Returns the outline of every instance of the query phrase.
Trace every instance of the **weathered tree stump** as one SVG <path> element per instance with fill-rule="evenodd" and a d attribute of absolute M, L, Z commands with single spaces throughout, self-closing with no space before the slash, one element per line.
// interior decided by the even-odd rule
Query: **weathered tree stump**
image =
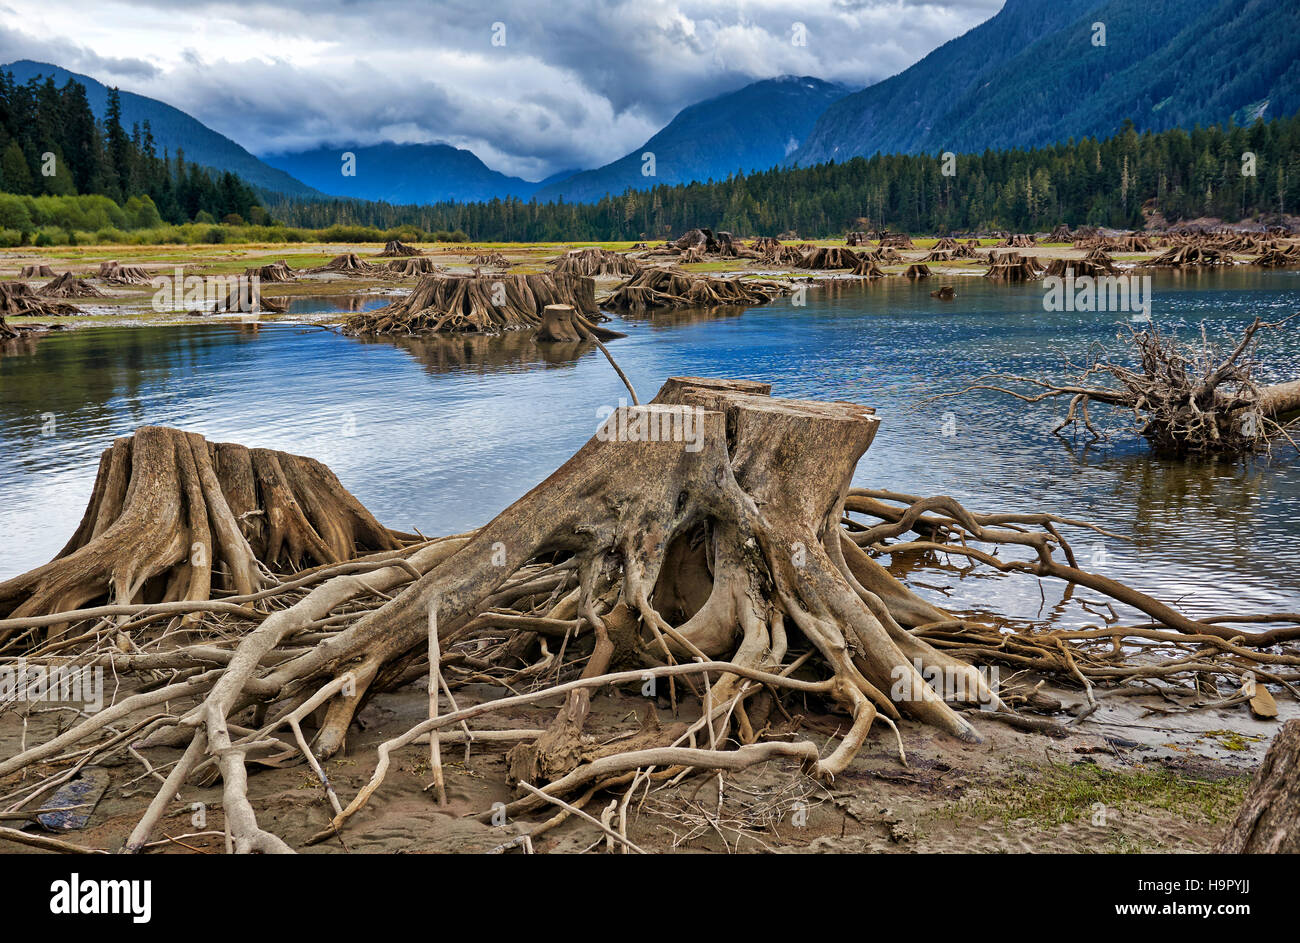
<path fill-rule="evenodd" d="M 335 257 L 324 265 L 313 268 L 306 271 L 313 274 L 336 273 L 352 275 L 379 276 L 387 273 L 387 269 L 362 260 L 354 253 L 346 253 Z"/>
<path fill-rule="evenodd" d="M 571 305 L 584 319 L 593 324 L 607 319 L 595 305 L 595 284 L 591 278 L 568 275 L 539 274 L 517 275 L 439 275 L 424 276 L 409 295 L 383 308 L 351 317 L 344 325 L 344 332 L 351 335 L 413 335 L 427 333 L 493 333 L 539 326 L 545 306 L 553 304 Z"/>
<path fill-rule="evenodd" d="M 430 258 L 421 256 L 412 258 L 396 259 L 387 264 L 388 270 L 402 277 L 415 277 L 423 275 L 440 273 L 445 271 L 444 267 L 438 265 Z"/>
<path fill-rule="evenodd" d="M 101 263 L 98 273 L 100 279 L 110 284 L 128 285 L 147 284 L 151 281 L 151 277 L 145 269 L 137 266 L 124 266 L 115 260 Z"/>
<path fill-rule="evenodd" d="M 1284 724 L 1276 735 L 1246 794 L 1242 807 L 1216 851 L 1231 854 L 1300 854 L 1300 720 L 1291 720 Z"/>
<path fill-rule="evenodd" d="M 62 298 L 105 297 L 103 293 L 88 282 L 75 276 L 72 272 L 64 272 L 45 285 L 35 291 L 42 297 Z"/>
<path fill-rule="evenodd" d="M 626 336 L 625 334 L 598 326 L 586 320 L 571 305 L 553 304 L 543 308 L 542 321 L 537 330 L 536 340 L 548 342 L 572 342 L 594 337 L 600 340 L 607 340 Z"/>
<path fill-rule="evenodd" d="M 573 275 L 591 277 L 606 275 L 630 276 L 640 271 L 641 267 L 636 261 L 622 254 L 597 247 L 589 247 L 570 251 L 555 261 L 553 271 L 556 275 Z"/>
<path fill-rule="evenodd" d="M 398 240 L 390 240 L 385 245 L 384 249 L 379 253 L 379 257 L 385 257 L 394 258 L 419 256 L 423 254 L 419 249 L 405 244 Z"/>
<path fill-rule="evenodd" d="M 381 526 L 325 466 L 310 458 L 227 443 L 211 443 L 198 434 L 148 425 L 104 451 L 90 500 L 76 533 L 50 563 L 0 584 L 0 617 L 63 612 L 103 599 L 109 604 L 207 600 L 214 585 L 244 595 L 269 584 L 268 570 L 296 570 L 305 565 L 342 562 L 363 551 L 396 549 L 406 537 Z"/>
<path fill-rule="evenodd" d="M 1034 258 L 1022 256 L 1019 252 L 1008 252 L 990 256 L 991 264 L 984 277 L 997 281 L 1020 282 L 1033 280 L 1042 276 L 1042 270 Z"/>
<path fill-rule="evenodd" d="M 30 278 L 54 278 L 55 274 L 51 267 L 46 264 L 33 264 L 24 266 L 19 273 L 19 278 L 25 279 Z"/>
<path fill-rule="evenodd" d="M 287 283 L 295 281 L 295 274 L 285 261 L 278 261 L 270 264 L 258 267 L 252 267 L 245 270 L 245 277 L 249 278 L 256 277 L 260 282 L 271 283 Z"/>
<path fill-rule="evenodd" d="M 0 317 L 7 316 L 15 317 L 73 315 L 82 313 L 80 309 L 68 303 L 44 297 L 24 282 L 0 282 Z"/>
<path fill-rule="evenodd" d="M 632 277 L 603 303 L 610 310 L 637 313 L 659 308 L 694 307 L 714 307 L 728 305 L 748 306 L 766 303 L 788 289 L 778 283 L 735 278 L 718 278 L 695 274 L 674 268 L 647 268 Z"/>

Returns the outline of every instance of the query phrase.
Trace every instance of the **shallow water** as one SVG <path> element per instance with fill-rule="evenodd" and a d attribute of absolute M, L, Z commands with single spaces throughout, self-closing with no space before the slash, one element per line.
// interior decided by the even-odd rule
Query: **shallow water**
<path fill-rule="evenodd" d="M 1281 453 L 1272 461 L 1193 463 L 1155 458 L 1128 434 L 1085 448 L 1048 434 L 1063 407 L 1025 404 L 987 392 L 923 404 L 928 395 L 953 390 L 985 371 L 1050 372 L 1062 361 L 1057 348 L 1079 355 L 1092 343 L 1112 344 L 1126 314 L 1044 313 L 1042 286 L 1001 286 L 959 277 L 954 303 L 929 298 L 930 283 L 889 279 L 868 288 L 849 283 L 809 290 L 805 307 L 788 298 L 760 308 L 671 314 L 613 324 L 630 334 L 610 347 L 645 400 L 671 375 L 742 377 L 772 381 L 776 396 L 853 400 L 877 407 L 883 426 L 856 473 L 858 483 L 918 494 L 948 493 L 978 510 L 1046 510 L 1082 517 L 1131 538 L 1132 542 L 1076 536 L 1080 560 L 1195 612 L 1300 609 L 1300 466 Z M 433 535 L 455 532 L 484 522 L 555 469 L 595 431 L 599 407 L 617 405 L 626 392 L 598 351 L 584 344 L 536 346 L 527 335 L 399 342 L 359 341 L 322 329 L 280 324 L 199 324 L 176 327 L 101 328 L 54 334 L 3 349 L 0 358 L 0 579 L 43 563 L 59 550 L 80 520 L 102 448 L 140 424 L 177 425 L 215 439 L 281 449 L 321 459 L 384 523 Z M 1156 275 L 1153 315 L 1163 327 L 1187 331 L 1203 320 L 1212 333 L 1238 329 L 1256 315 L 1277 319 L 1300 309 L 1300 272 L 1243 271 Z M 918 579 L 929 596 L 951 593 L 956 609 L 992 607 L 1027 618 L 1050 615 L 1061 592 L 1039 590 L 1029 578 L 963 579 L 932 567 Z M 1274 379 L 1300 376 L 1300 330 L 1269 338 L 1265 358 Z M 298 299 L 294 313 L 330 310 L 336 303 Z"/>

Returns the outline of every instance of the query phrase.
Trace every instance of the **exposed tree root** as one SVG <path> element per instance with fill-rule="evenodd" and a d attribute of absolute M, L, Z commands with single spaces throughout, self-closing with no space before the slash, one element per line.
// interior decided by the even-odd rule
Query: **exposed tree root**
<path fill-rule="evenodd" d="M 100 264 L 97 277 L 109 284 L 128 285 L 148 284 L 151 280 L 149 273 L 141 267 L 135 266 L 124 266 L 116 261 L 107 261 Z"/>
<path fill-rule="evenodd" d="M 398 240 L 390 240 L 385 245 L 384 249 L 379 253 L 379 257 L 399 258 L 421 256 L 423 253 L 417 248 L 405 244 Z"/>
<path fill-rule="evenodd" d="M 104 293 L 99 290 L 85 280 L 78 278 L 71 272 L 64 272 L 36 291 L 41 297 L 64 298 L 105 297 Z"/>
<path fill-rule="evenodd" d="M 634 259 L 620 253 L 595 247 L 572 250 L 554 261 L 553 272 L 558 275 L 573 275 L 591 277 L 608 275 L 631 276 L 642 270 L 640 264 Z"/>
<path fill-rule="evenodd" d="M 1297 677 L 1300 656 L 1266 648 L 1300 635 L 1300 615 L 1262 617 L 1291 625 L 1253 636 L 1211 620 L 1195 620 L 1126 586 L 1080 568 L 1061 529 L 1088 525 L 1047 514 L 974 514 L 952 500 L 850 488 L 851 476 L 879 426 L 870 409 L 850 404 L 774 399 L 760 382 L 674 378 L 650 404 L 616 410 L 600 433 L 546 480 L 479 530 L 400 548 L 389 532 L 391 546 L 358 561 L 321 566 L 263 590 L 252 560 L 239 596 L 201 604 L 182 644 L 166 624 L 180 617 L 176 604 L 139 605 L 116 630 L 130 645 L 103 644 L 94 628 L 103 611 L 68 611 L 93 599 L 51 594 L 0 624 L 0 635 L 34 664 L 69 658 L 110 666 L 119 675 L 168 669 L 168 680 L 125 698 L 0 764 L 0 781 L 43 763 L 57 771 L 31 784 L 32 795 L 59 776 L 63 756 L 81 763 L 132 744 L 188 744 L 127 844 L 140 851 L 183 783 L 220 777 L 232 845 L 236 851 L 283 852 L 287 845 L 260 825 L 246 788 L 251 754 L 277 764 L 300 758 L 322 777 L 320 762 L 342 749 L 351 721 L 370 695 L 423 676 L 444 687 L 451 710 L 432 704 L 429 718 L 382 744 L 376 773 L 358 795 L 340 800 L 327 783 L 329 825 L 316 838 L 337 834 L 380 787 L 396 751 L 511 705 L 556 703 L 553 723 L 512 747 L 507 761 L 523 795 L 507 807 L 513 817 L 558 805 L 572 815 L 599 790 L 703 771 L 727 773 L 783 757 L 824 780 L 842 773 L 879 722 L 891 729 L 903 714 L 968 741 L 979 738 L 961 708 L 1011 709 L 968 659 L 1032 667 L 1074 679 L 1089 693 L 1105 682 L 1175 685 L 1205 672 L 1242 682 L 1247 675 L 1287 685 Z M 897 559 L 919 551 L 965 557 L 999 570 L 1064 580 L 1147 614 L 1150 625 L 1017 632 L 943 610 L 914 594 L 872 555 Z M 613 685 L 645 686 L 659 682 L 673 701 L 690 689 L 703 701 L 698 720 L 662 726 L 650 721 L 624 740 L 602 744 L 584 733 L 592 691 Z M 848 716 L 845 734 L 823 750 L 809 740 L 764 739 L 769 717 L 791 696 L 816 699 Z M 160 561 L 191 538 L 187 498 L 147 512 L 155 524 L 135 537 L 133 561 Z M 177 454 L 206 455 L 221 475 L 224 449 L 173 431 L 144 429 L 133 443 L 167 452 L 152 462 L 162 476 L 175 476 Z M 505 685 L 521 693 L 459 708 L 450 692 L 476 680 Z M 1125 655 L 1132 640 L 1159 642 L 1187 654 L 1143 663 Z M 223 491 L 234 514 L 240 489 L 196 474 L 190 490 Z M 603 834 L 626 847 L 626 800 L 622 818 L 603 820 Z M 70 624 L 60 640 L 30 635 L 32 628 L 56 620 Z M 108 473 L 91 509 L 141 488 L 108 487 Z M 84 544 L 101 514 L 90 510 L 73 543 Z M 511 741 L 493 731 L 479 745 Z"/>
<path fill-rule="evenodd" d="M 1065 364 L 1076 375 L 1067 381 L 1000 373 L 984 376 L 955 395 L 978 389 L 999 391 L 1031 403 L 1065 396 L 1069 401 L 1068 411 L 1055 431 L 1081 425 L 1093 437 L 1101 436 L 1089 416 L 1089 403 L 1101 403 L 1131 414 L 1136 424 L 1135 431 L 1159 449 L 1177 453 L 1218 453 L 1237 454 L 1264 451 L 1280 439 L 1294 444 L 1295 413 L 1300 410 L 1300 380 L 1266 386 L 1256 380 L 1258 336 L 1261 329 L 1280 329 L 1293 319 L 1267 323 L 1258 318 L 1227 348 L 1210 340 L 1203 325 L 1198 343 L 1188 343 L 1161 332 L 1155 324 L 1142 331 L 1126 325 L 1124 338 L 1135 351 L 1140 365 L 1135 369 L 1103 359 L 1104 351 L 1095 353 L 1086 365 Z"/>
<path fill-rule="evenodd" d="M 45 297 L 23 282 L 0 282 L 0 317 L 9 316 L 21 317 L 30 316 L 49 316 L 72 315 L 83 313 L 75 305 Z"/>
<path fill-rule="evenodd" d="M 270 283 L 290 283 L 296 280 L 295 274 L 285 261 L 279 261 L 258 267 L 247 268 L 244 273 L 246 278 L 258 278 L 259 282 Z"/>
<path fill-rule="evenodd" d="M 306 565 L 337 563 L 368 551 L 398 549 L 405 538 L 379 525 L 325 466 L 308 458 L 225 443 L 209 443 L 200 435 L 162 427 L 141 427 L 134 436 L 119 439 L 103 454 L 93 492 L 79 528 L 52 562 L 0 584 L 0 614 L 12 619 L 75 610 L 100 600 L 110 605 L 209 600 L 214 587 L 243 596 L 275 583 L 270 571 L 296 571 Z"/>
<path fill-rule="evenodd" d="M 611 310 L 638 313 L 660 308 L 693 307 L 714 307 L 728 305 L 754 305 L 766 303 L 778 295 L 789 291 L 788 287 L 776 282 L 736 278 L 717 278 L 695 274 L 673 268 L 648 268 L 639 272 L 617 289 L 603 304 Z"/>
<path fill-rule="evenodd" d="M 549 305 L 567 305 L 592 324 L 608 319 L 596 307 L 594 280 L 579 276 L 543 274 L 513 275 L 433 275 L 423 277 L 410 294 L 386 307 L 350 317 L 344 327 L 345 333 L 355 335 L 409 335 L 446 332 L 496 333 L 540 326 L 543 309 Z"/>

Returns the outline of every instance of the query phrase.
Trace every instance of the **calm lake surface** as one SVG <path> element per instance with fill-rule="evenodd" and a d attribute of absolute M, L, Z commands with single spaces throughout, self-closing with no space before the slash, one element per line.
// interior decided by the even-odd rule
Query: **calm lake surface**
<path fill-rule="evenodd" d="M 1192 463 L 1154 458 L 1140 441 L 1124 433 L 1086 448 L 1048 433 L 1065 406 L 1035 405 L 984 392 L 924 404 L 928 395 L 956 389 L 985 371 L 1054 372 L 1064 351 L 1081 357 L 1091 343 L 1109 344 L 1127 362 L 1114 340 L 1126 314 L 1044 313 L 1042 285 L 998 286 L 979 278 L 959 278 L 956 302 L 942 303 L 927 296 L 938 280 L 810 288 L 802 308 L 787 298 L 759 308 L 669 314 L 611 324 L 631 335 L 609 345 L 644 400 L 671 374 L 770 380 L 778 396 L 852 400 L 877 407 L 883 426 L 858 469 L 857 483 L 918 494 L 950 494 L 976 510 L 1043 510 L 1084 518 L 1131 538 L 1131 542 L 1075 535 L 1080 560 L 1191 611 L 1294 611 L 1300 607 L 1300 467 L 1288 453 L 1268 461 Z M 598 350 L 586 345 L 535 345 L 528 336 L 387 342 L 354 340 L 323 329 L 282 324 L 197 324 L 164 328 L 100 328 L 53 334 L 0 352 L 0 580 L 43 563 L 61 548 L 80 520 L 103 448 L 141 424 L 165 424 L 199 432 L 208 437 L 313 456 L 324 462 L 386 524 L 435 536 L 482 524 L 554 470 L 595 432 L 599 407 L 617 405 L 626 392 Z M 1153 315 L 1161 327 L 1187 333 L 1204 321 L 1212 335 L 1239 329 L 1256 315 L 1275 320 L 1300 310 L 1300 272 L 1245 271 L 1156 275 Z M 915 577 L 923 592 L 958 609 L 989 607 L 1025 618 L 1088 618 L 1050 585 L 1044 596 L 1029 578 L 962 578 L 953 570 L 932 565 Z M 1293 328 L 1265 340 L 1270 379 L 1300 377 L 1300 331 Z M 331 301 L 296 302 L 298 313 L 331 310 Z"/>

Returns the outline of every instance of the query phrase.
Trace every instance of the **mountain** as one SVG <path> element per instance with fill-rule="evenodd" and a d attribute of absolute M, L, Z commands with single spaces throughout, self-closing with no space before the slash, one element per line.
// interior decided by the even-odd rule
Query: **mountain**
<path fill-rule="evenodd" d="M 209 128 L 188 114 L 162 102 L 126 91 L 121 91 L 122 123 L 129 130 L 133 124 L 148 121 L 160 152 L 165 148 L 174 157 L 178 149 L 183 149 L 186 160 L 216 170 L 232 172 L 251 184 L 275 192 L 298 196 L 318 195 L 309 187 L 285 173 L 267 165 L 232 140 Z M 20 84 L 34 78 L 51 77 L 60 88 L 71 78 L 85 87 L 88 100 L 97 118 L 103 119 L 106 107 L 108 88 L 97 80 L 50 64 L 21 60 L 0 67 L 11 73 Z"/>
<path fill-rule="evenodd" d="M 1129 119 L 1142 132 L 1228 121 L 1248 122 L 1257 116 L 1286 116 L 1300 110 L 1300 5 L 1290 0 L 1011 0 L 990 20 L 939 48 L 902 73 L 840 100 L 827 108 L 789 164 L 806 165 L 878 153 L 976 152 L 992 149 L 1045 146 L 1074 137 L 1112 135 Z M 1095 24 L 1104 24 L 1105 45 L 1094 45 Z"/>
<path fill-rule="evenodd" d="M 545 182 L 532 182 L 491 170 L 471 151 L 444 144 L 384 144 L 368 146 L 322 147 L 300 152 L 262 155 L 265 162 L 330 195 L 400 204 L 421 204 L 445 201 L 469 202 L 516 196 L 526 200 Z M 346 152 L 355 156 L 355 176 L 343 176 L 343 156 Z"/>
<path fill-rule="evenodd" d="M 766 170 L 781 163 L 809 132 L 818 116 L 832 103 L 850 92 L 848 87 L 809 77 L 786 76 L 758 82 L 685 108 L 640 148 L 607 165 L 571 176 L 561 182 L 539 188 L 534 196 L 540 201 L 594 202 L 609 194 L 620 194 L 629 188 L 648 189 L 658 185 L 722 179 L 737 171 Z M 643 175 L 643 153 L 654 154 L 655 176 Z"/>

